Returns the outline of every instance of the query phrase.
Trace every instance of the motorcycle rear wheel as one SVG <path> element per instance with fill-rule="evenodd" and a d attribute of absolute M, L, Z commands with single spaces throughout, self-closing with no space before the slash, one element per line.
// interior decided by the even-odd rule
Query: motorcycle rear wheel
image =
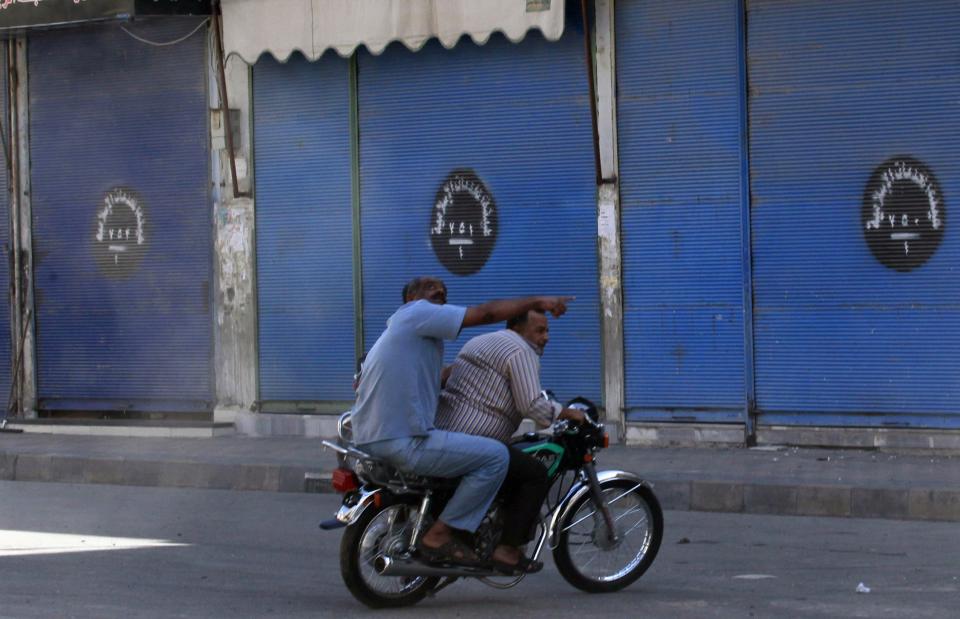
<path fill-rule="evenodd" d="M 577 500 L 559 524 L 560 534 L 557 546 L 554 550 L 554 560 L 562 576 L 573 586 L 590 593 L 613 592 L 624 588 L 640 578 L 656 558 L 663 536 L 663 516 L 660 504 L 650 488 L 627 480 L 617 480 L 601 482 L 601 489 L 615 522 L 618 541 L 611 542 L 607 534 L 607 525 L 590 492 Z"/>
<path fill-rule="evenodd" d="M 340 555 L 341 575 L 348 589 L 356 599 L 371 608 L 385 608 L 409 606 L 421 601 L 437 584 L 439 579 L 430 577 L 382 576 L 375 570 L 374 561 L 378 555 L 388 552 L 399 552 L 409 544 L 409 538 L 418 510 L 416 506 L 404 503 L 396 503 L 378 508 L 371 506 L 364 510 L 357 522 L 347 527 L 341 540 Z"/>

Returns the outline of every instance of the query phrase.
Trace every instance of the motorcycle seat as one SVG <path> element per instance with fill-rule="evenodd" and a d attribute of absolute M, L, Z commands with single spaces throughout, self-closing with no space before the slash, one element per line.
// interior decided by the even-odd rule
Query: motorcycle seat
<path fill-rule="evenodd" d="M 404 485 L 415 490 L 451 490 L 455 489 L 461 478 L 448 478 L 430 477 L 402 472 L 390 464 L 380 459 L 371 458 L 362 460 L 359 464 L 357 472 L 363 477 L 380 485 Z"/>

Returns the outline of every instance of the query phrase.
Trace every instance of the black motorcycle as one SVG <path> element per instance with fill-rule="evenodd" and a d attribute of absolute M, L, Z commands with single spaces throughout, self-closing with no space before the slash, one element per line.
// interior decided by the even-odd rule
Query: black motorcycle
<path fill-rule="evenodd" d="M 551 488 L 543 507 L 532 557 L 538 560 L 546 545 L 552 550 L 557 569 L 571 585 L 591 593 L 619 591 L 639 578 L 654 561 L 663 537 L 663 514 L 652 487 L 633 473 L 614 470 L 596 471 L 595 456 L 610 443 L 593 404 L 581 397 L 566 406 L 583 410 L 587 419 L 583 426 L 560 420 L 546 433 L 526 433 L 513 445 L 541 460 L 548 470 Z M 426 563 L 417 559 L 417 541 L 429 528 L 459 480 L 430 478 L 407 474 L 353 446 L 350 413 L 342 415 L 339 424 L 340 445 L 325 440 L 323 444 L 338 453 L 342 466 L 333 472 L 333 487 L 344 496 L 336 518 L 320 525 L 326 529 L 347 526 L 340 547 L 341 574 L 349 590 L 361 602 L 374 608 L 412 605 L 462 578 L 475 578 L 495 588 L 509 588 L 519 583 L 525 576 L 505 577 L 491 568 Z M 502 519 L 500 502 L 495 500 L 474 537 L 476 555 L 488 559 L 499 541 Z"/>

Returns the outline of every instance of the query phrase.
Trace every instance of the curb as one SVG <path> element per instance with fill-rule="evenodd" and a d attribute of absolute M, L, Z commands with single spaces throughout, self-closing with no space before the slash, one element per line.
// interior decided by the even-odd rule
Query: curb
<path fill-rule="evenodd" d="M 877 488 L 842 485 L 744 483 L 733 481 L 691 480 L 660 480 L 649 478 L 664 509 L 668 510 L 777 515 L 868 518 L 932 521 L 960 522 L 960 490 L 936 488 Z M 156 461 L 122 458 L 81 458 L 51 455 L 0 453 L 0 480 L 11 481 L 110 484 L 117 485 L 255 491 L 332 493 L 331 472 L 288 465 L 240 464 L 217 464 L 189 461 Z"/>
<path fill-rule="evenodd" d="M 669 510 L 801 516 L 841 517 L 960 522 L 960 491 L 944 489 L 910 489 L 876 488 L 833 485 L 796 485 L 703 481 L 651 481 L 663 508 Z"/>
<path fill-rule="evenodd" d="M 317 480 L 318 474 L 304 467 L 245 464 L 216 464 L 186 461 L 150 461 L 121 458 L 79 458 L 51 455 L 23 454 L 0 454 L 0 480 L 11 481 L 82 483 L 160 487 L 286 492 L 302 492 L 313 486 L 324 486 L 329 488 L 329 484 L 305 483 L 308 479 Z M 330 473 L 320 473 L 319 479 L 330 480 Z"/>

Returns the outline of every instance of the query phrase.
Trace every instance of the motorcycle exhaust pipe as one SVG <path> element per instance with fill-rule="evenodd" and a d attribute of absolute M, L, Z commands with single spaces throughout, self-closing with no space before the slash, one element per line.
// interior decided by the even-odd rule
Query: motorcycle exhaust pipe
<path fill-rule="evenodd" d="M 500 575 L 491 569 L 477 567 L 455 566 L 444 567 L 427 565 L 410 559 L 394 559 L 380 554 L 374 561 L 374 567 L 380 576 L 399 576 L 450 577 L 486 577 Z"/>

